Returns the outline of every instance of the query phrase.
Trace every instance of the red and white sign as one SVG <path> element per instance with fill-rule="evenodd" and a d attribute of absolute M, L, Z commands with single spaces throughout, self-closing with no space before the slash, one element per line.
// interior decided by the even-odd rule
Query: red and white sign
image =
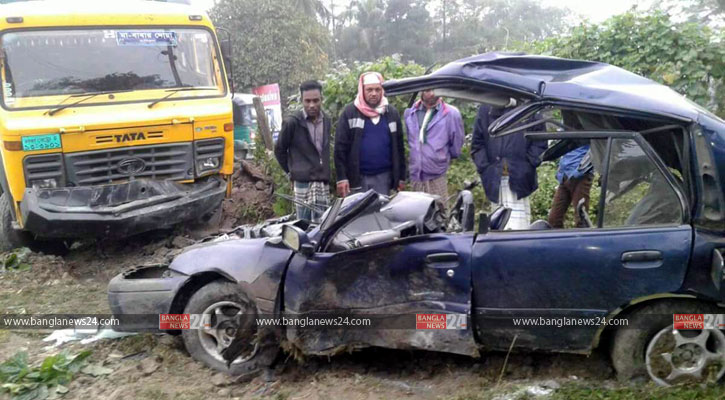
<path fill-rule="evenodd" d="M 279 85 L 275 83 L 275 84 L 266 85 L 254 88 L 251 92 L 261 98 L 270 129 L 273 135 L 275 141 L 281 129 L 282 119 L 281 101 Z"/>
<path fill-rule="evenodd" d="M 184 329 L 187 330 L 191 328 L 191 321 L 190 314 L 159 314 L 159 330 L 180 330 Z"/>
<path fill-rule="evenodd" d="M 416 314 L 416 329 L 467 329 L 467 318 L 466 314 Z"/>

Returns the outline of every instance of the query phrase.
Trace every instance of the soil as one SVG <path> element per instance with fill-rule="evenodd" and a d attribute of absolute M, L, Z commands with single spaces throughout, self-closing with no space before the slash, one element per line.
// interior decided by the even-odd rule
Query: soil
<path fill-rule="evenodd" d="M 260 398 L 289 399 L 383 399 L 398 398 L 443 399 L 507 399 L 532 398 L 530 393 L 547 393 L 569 382 L 593 382 L 597 385 L 614 385 L 612 368 L 606 356 L 598 352 L 589 357 L 576 355 L 511 354 L 504 368 L 506 354 L 488 353 L 478 359 L 432 352 L 387 350 L 374 348 L 328 358 L 310 357 L 301 362 L 288 357 L 271 370 L 249 381 L 238 382 L 191 359 L 179 338 L 168 335 L 141 334 L 117 339 L 107 339 L 84 345 L 77 342 L 66 343 L 59 348 L 46 348 L 51 344 L 41 340 L 52 331 L 25 330 L 0 330 L 0 363 L 19 351 L 27 351 L 32 364 L 38 364 L 46 357 L 65 349 L 73 354 L 83 349 L 93 350 L 89 363 L 107 368 L 113 372 L 95 377 L 87 374 L 77 374 L 63 399 L 196 399 L 219 398 L 255 399 Z M 224 201 L 221 221 L 217 227 L 201 226 L 148 233 L 117 241 L 88 241 L 74 244 L 70 252 L 63 257 L 29 253 L 20 257 L 30 268 L 8 268 L 0 273 L 0 313 L 11 314 L 109 313 L 105 287 L 111 278 L 125 269 L 143 264 L 166 262 L 197 237 L 245 223 L 252 223 L 271 216 L 271 185 L 251 164 L 235 173 L 232 197 Z M 3 254 L 0 259 L 7 260 L 8 254 Z"/>

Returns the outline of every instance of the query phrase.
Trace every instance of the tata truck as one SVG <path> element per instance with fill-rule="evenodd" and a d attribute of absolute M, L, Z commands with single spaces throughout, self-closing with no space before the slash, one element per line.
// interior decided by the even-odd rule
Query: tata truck
<path fill-rule="evenodd" d="M 0 5 L 0 141 L 0 250 L 83 237 L 121 237 L 204 218 L 218 210 L 225 195 L 230 192 L 233 167 L 233 135 L 232 104 L 225 63 L 229 58 L 228 42 L 221 43 L 207 14 L 189 5 L 151 1 L 93 2 L 26 1 Z"/>

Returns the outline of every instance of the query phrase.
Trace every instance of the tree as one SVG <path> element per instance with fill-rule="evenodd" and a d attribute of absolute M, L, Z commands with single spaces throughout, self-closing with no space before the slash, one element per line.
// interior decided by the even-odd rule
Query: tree
<path fill-rule="evenodd" d="M 424 0 L 389 0 L 384 14 L 385 23 L 382 35 L 382 45 L 384 54 L 400 54 L 404 61 L 412 60 L 421 64 L 428 64 L 432 62 L 433 56 L 431 45 L 435 32 L 430 15 L 426 7 L 428 2 Z"/>
<path fill-rule="evenodd" d="M 561 57 L 599 61 L 618 66 L 671 87 L 683 95 L 720 115 L 725 117 L 725 47 L 723 43 L 725 36 L 722 31 L 718 34 L 706 26 L 693 22 L 676 23 L 665 13 L 657 11 L 643 16 L 630 12 L 613 17 L 599 25 L 585 24 L 575 28 L 570 35 L 546 40 L 528 49 L 536 53 L 550 54 Z"/>
<path fill-rule="evenodd" d="M 267 0 L 219 0 L 209 13 L 216 26 L 228 30 L 232 36 L 234 79 L 238 88 L 246 90 L 256 86 L 275 82 L 279 83 L 284 98 L 296 92 L 299 83 L 308 79 L 321 77 L 328 68 L 328 51 L 330 47 L 330 34 L 316 17 L 300 12 L 294 2 Z"/>
<path fill-rule="evenodd" d="M 338 55 L 342 58 L 349 60 L 370 61 L 382 56 L 382 31 L 385 3 L 381 0 L 356 0 L 351 2 L 351 8 L 348 12 L 348 17 L 354 22 L 349 26 L 343 28 L 340 34 Z"/>
<path fill-rule="evenodd" d="M 670 14 L 683 15 L 691 22 L 697 22 L 705 24 L 709 24 L 722 27 L 725 23 L 725 0 L 664 0 L 653 5 L 653 10 L 663 10 Z"/>
<path fill-rule="evenodd" d="M 537 0 L 445 0 L 435 14 L 439 19 L 440 34 L 435 42 L 435 46 L 439 61 L 446 61 L 498 49 L 506 49 L 516 42 L 533 42 L 565 31 L 564 19 L 568 11 L 562 8 L 542 6 Z"/>

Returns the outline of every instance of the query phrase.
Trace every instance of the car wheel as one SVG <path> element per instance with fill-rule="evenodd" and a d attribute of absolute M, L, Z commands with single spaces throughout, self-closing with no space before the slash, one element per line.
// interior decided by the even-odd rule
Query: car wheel
<path fill-rule="evenodd" d="M 621 327 L 616 331 L 611 353 L 613 365 L 620 380 L 627 380 L 644 377 L 648 377 L 659 385 L 663 386 L 684 383 L 716 382 L 725 374 L 725 336 L 718 328 L 698 330 L 673 330 L 673 313 L 694 314 L 720 314 L 723 310 L 712 304 L 686 300 L 678 301 L 666 300 L 644 307 L 628 316 L 628 327 Z"/>
<path fill-rule="evenodd" d="M 258 329 L 254 320 L 258 314 L 256 304 L 246 296 L 238 285 L 227 281 L 214 281 L 204 286 L 193 294 L 185 308 L 184 313 L 203 315 L 203 320 L 209 324 L 198 329 L 182 330 L 182 337 L 187 350 L 193 358 L 214 369 L 234 375 L 252 375 L 271 365 L 279 352 L 279 343 L 273 332 Z M 241 354 L 229 365 L 221 354 L 231 344 L 234 339 L 240 337 L 245 340 Z M 242 331 L 238 332 L 240 315 L 246 316 L 245 320 L 253 322 Z"/>

